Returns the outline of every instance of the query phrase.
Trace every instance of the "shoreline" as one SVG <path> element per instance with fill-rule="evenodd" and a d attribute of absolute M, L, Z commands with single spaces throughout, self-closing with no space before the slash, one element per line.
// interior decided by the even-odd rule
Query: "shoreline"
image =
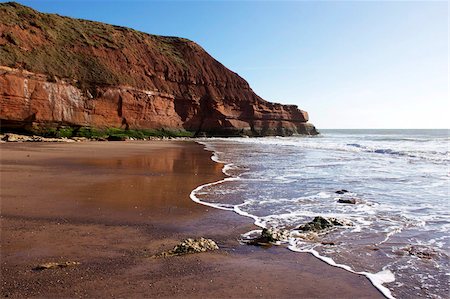
<path fill-rule="evenodd" d="M 211 161 L 211 153 L 193 141 L 131 141 L 124 143 L 85 142 L 79 143 L 5 143 L 0 145 L 2 165 L 2 295 L 11 297 L 40 296 L 92 297 L 97 296 L 176 297 L 312 297 L 316 298 L 339 297 L 383 298 L 366 278 L 328 265 L 309 255 L 298 254 L 277 246 L 266 248 L 239 245 L 238 235 L 257 228 L 247 219 L 236 214 L 199 205 L 189 198 L 190 192 L 202 184 L 223 179 L 222 164 Z M 150 255 L 170 249 L 178 242 L 189 237 L 207 237 L 216 241 L 221 249 L 212 252 L 160 259 L 149 259 Z M 41 262 L 75 260 L 82 263 L 75 267 L 35 272 L 30 270 Z"/>
<path fill-rule="evenodd" d="M 390 299 L 395 298 L 392 294 L 390 289 L 383 285 L 385 283 L 390 283 L 395 281 L 394 275 L 390 272 L 382 271 L 378 273 L 374 273 L 362 271 L 356 271 L 348 265 L 336 263 L 332 258 L 322 255 L 317 251 L 313 249 L 307 250 L 299 250 L 295 245 L 295 240 L 297 239 L 291 237 L 288 242 L 283 242 L 286 248 L 294 252 L 301 253 L 311 254 L 319 260 L 324 262 L 333 267 L 343 269 L 353 274 L 361 275 L 367 278 L 375 288 L 379 290 L 385 297 Z M 197 143 L 204 146 L 205 150 L 212 152 L 211 160 L 217 163 L 224 165 L 221 171 L 225 174 L 225 178 L 215 182 L 209 183 L 199 186 L 191 192 L 190 197 L 194 202 L 221 210 L 231 211 L 243 217 L 247 217 L 253 220 L 254 225 L 259 228 L 265 228 L 258 217 L 243 211 L 236 206 L 234 208 L 222 207 L 221 205 L 212 203 L 205 202 L 195 196 L 195 193 L 200 191 L 206 187 L 227 182 L 233 180 L 238 180 L 240 176 L 233 176 L 226 171 L 236 165 L 232 163 L 227 163 L 219 159 L 218 154 L 213 148 L 208 148 L 208 145 L 203 142 L 197 141 Z"/>

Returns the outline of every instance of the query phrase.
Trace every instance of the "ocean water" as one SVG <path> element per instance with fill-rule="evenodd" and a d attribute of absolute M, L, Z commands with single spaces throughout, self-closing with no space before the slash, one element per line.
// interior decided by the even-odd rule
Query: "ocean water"
<path fill-rule="evenodd" d="M 309 252 L 332 265 L 367 276 L 378 289 L 388 297 L 403 298 L 448 298 L 450 293 L 449 287 L 450 271 L 449 247 L 450 243 L 450 175 L 449 130 L 323 130 L 319 136 L 309 137 L 225 138 L 204 139 L 199 142 L 213 153 L 213 160 L 227 164 L 223 170 L 228 177 L 221 181 L 200 186 L 190 194 L 194 201 L 221 209 L 231 210 L 244 216 L 252 217 L 259 227 L 275 227 L 289 230 L 291 238 L 284 246 L 293 251 Z M 320 215 L 350 220 L 352 225 L 337 228 L 313 238 L 302 236 L 294 229 Z M 337 203 L 340 198 L 353 198 L 357 200 L 356 204 Z M 341 195 L 334 192 L 343 188 L 350 192 Z"/>

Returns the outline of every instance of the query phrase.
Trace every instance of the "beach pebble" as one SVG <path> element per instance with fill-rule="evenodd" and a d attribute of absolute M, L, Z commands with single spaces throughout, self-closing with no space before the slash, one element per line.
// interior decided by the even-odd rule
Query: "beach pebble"
<path fill-rule="evenodd" d="M 49 269 L 64 268 L 66 267 L 79 265 L 81 263 L 74 261 L 69 261 L 65 262 L 49 262 L 41 264 L 32 269 L 35 270 L 44 270 Z"/>

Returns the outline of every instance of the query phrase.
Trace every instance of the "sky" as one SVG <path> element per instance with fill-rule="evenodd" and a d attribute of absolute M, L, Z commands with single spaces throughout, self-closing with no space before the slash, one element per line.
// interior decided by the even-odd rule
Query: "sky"
<path fill-rule="evenodd" d="M 295 104 L 309 113 L 310 120 L 318 129 L 333 128 L 450 128 L 449 71 L 449 6 L 448 1 L 105 1 L 23 1 L 16 1 L 41 11 L 129 27 L 153 34 L 185 37 L 198 43 L 216 59 L 248 81 L 253 90 L 265 100 L 286 104 Z"/>

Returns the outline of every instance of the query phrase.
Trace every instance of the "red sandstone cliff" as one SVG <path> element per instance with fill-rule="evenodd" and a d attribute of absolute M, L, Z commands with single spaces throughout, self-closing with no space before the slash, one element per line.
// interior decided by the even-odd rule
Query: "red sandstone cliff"
<path fill-rule="evenodd" d="M 317 134 L 315 127 L 308 123 L 308 114 L 293 105 L 284 105 L 267 102 L 253 92 L 246 81 L 214 59 L 196 43 L 182 38 L 155 36 L 121 27 L 41 13 L 15 3 L 2 3 L 0 7 L 0 116 L 3 129 L 10 127 L 53 126 L 66 125 L 73 126 L 138 128 L 184 130 L 211 135 L 244 135 L 257 136 L 272 135 Z"/>

